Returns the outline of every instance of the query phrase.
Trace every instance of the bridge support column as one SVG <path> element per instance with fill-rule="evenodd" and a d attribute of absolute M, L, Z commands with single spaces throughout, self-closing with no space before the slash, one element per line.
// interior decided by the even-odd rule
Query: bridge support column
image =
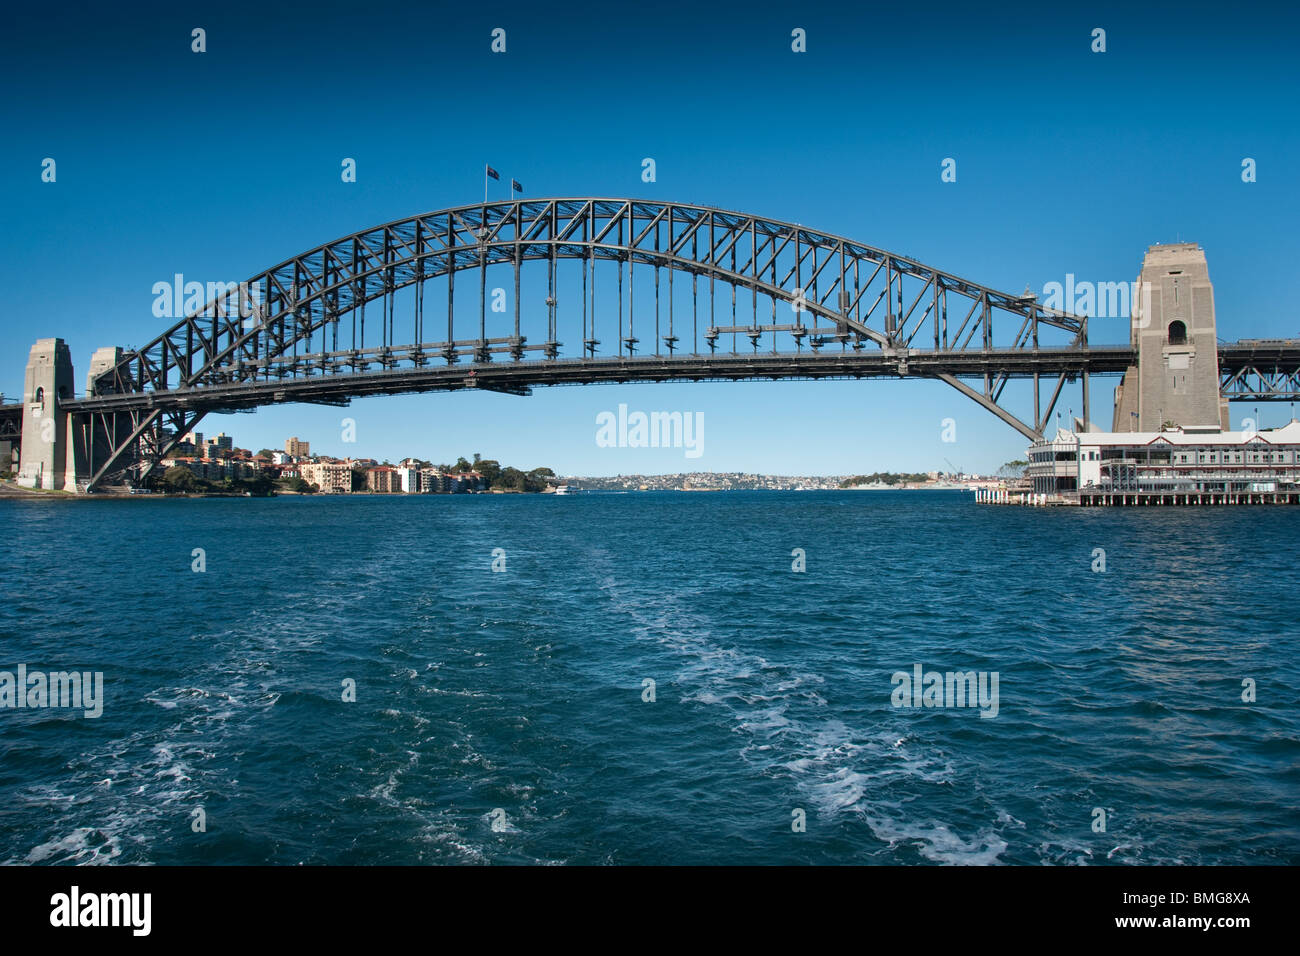
<path fill-rule="evenodd" d="M 129 435 L 131 428 L 122 421 L 125 416 L 97 414 L 85 416 L 75 430 L 82 445 L 77 477 L 80 482 L 88 483 L 99 466 L 110 459 L 115 451 L 115 440 L 123 430 Z M 95 384 L 99 376 L 112 369 L 121 361 L 123 349 L 119 347 L 103 347 L 93 353 L 87 376 L 86 387 L 87 396 L 102 394 Z"/>
<path fill-rule="evenodd" d="M 69 491 L 84 492 L 91 476 L 89 456 L 92 424 L 90 416 L 66 414 L 64 423 L 66 452 L 64 463 L 63 488 Z"/>
<path fill-rule="evenodd" d="M 60 402 L 73 399 L 73 368 L 68 347 L 61 338 L 40 339 L 32 346 L 26 370 L 23 401 L 24 405 L 18 484 L 28 487 L 59 491 L 65 487 L 69 449 L 67 439 L 67 414 L 61 411 Z"/>

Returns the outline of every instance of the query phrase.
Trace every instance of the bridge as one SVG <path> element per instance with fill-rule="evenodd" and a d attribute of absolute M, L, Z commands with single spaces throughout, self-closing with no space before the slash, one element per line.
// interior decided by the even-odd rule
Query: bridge
<path fill-rule="evenodd" d="M 1083 420 L 1090 421 L 1089 376 L 1124 373 L 1139 361 L 1135 344 L 1095 345 L 1088 340 L 1088 318 L 1046 308 L 1033 295 L 1001 292 L 892 252 L 802 226 L 699 205 L 628 199 L 572 198 L 477 203 L 394 221 L 318 246 L 240 283 L 209 283 L 204 300 L 139 349 L 103 348 L 94 353 L 84 397 L 73 393 L 71 361 L 60 339 L 42 339 L 33 350 L 23 405 L 0 407 L 0 428 L 22 431 L 24 481 L 88 492 L 111 484 L 140 483 L 204 415 L 286 402 L 344 404 L 360 396 L 476 388 L 526 396 L 535 386 L 649 381 L 709 381 L 918 377 L 946 382 L 1031 440 L 1041 437 L 1067 383 L 1081 383 Z M 1300 391 L 1300 340 L 1249 340 L 1218 346 L 1220 388 L 1224 397 L 1264 401 L 1294 399 Z M 1031 383 L 1032 415 L 1027 421 L 1009 409 L 1006 388 L 1013 378 Z"/>

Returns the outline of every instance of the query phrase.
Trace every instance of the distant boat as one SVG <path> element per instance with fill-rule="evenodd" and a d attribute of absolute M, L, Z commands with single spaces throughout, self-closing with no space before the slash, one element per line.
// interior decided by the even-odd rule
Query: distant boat
<path fill-rule="evenodd" d="M 568 485 L 561 485 L 556 487 L 555 494 L 558 495 L 565 495 L 569 494 L 570 489 Z"/>

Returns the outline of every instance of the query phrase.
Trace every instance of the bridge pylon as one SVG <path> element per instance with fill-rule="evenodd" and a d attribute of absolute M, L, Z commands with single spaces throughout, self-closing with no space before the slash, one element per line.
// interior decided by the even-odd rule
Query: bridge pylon
<path fill-rule="evenodd" d="M 75 487 L 75 454 L 68 440 L 68 413 L 61 408 L 62 403 L 73 399 L 73 368 L 68 345 L 60 338 L 39 339 L 31 348 L 25 375 L 23 402 L 23 417 L 18 484 L 26 487 L 60 491 L 67 486 L 69 462 L 73 463 L 73 487 Z"/>
<path fill-rule="evenodd" d="M 1147 251 L 1138 280 L 1130 339 L 1137 355 L 1137 363 L 1127 369 L 1116 391 L 1113 432 L 1159 432 L 1166 422 L 1197 430 L 1228 430 L 1228 401 L 1221 394 L 1214 296 L 1204 252 L 1195 242 L 1151 246 Z"/>
<path fill-rule="evenodd" d="M 22 433 L 17 483 L 26 487 L 83 493 L 89 490 L 96 463 L 110 460 L 123 434 L 129 434 L 135 423 L 131 415 L 80 412 L 66 406 L 76 401 L 73 391 L 74 371 L 69 348 L 61 338 L 40 339 L 32 348 L 26 371 L 23 401 Z M 123 349 L 116 347 L 98 349 L 93 356 L 87 382 L 87 394 L 95 394 L 95 379 L 121 361 Z"/>

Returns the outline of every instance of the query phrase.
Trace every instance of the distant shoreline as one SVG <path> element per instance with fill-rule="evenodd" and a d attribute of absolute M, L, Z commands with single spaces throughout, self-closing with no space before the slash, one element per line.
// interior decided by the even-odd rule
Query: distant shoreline
<path fill-rule="evenodd" d="M 65 490 L 31 489 L 17 485 L 11 480 L 2 480 L 0 484 L 0 499 L 25 500 L 85 500 L 146 501 L 150 500 L 272 498 L 369 498 L 444 498 L 478 496 L 516 496 L 557 497 L 554 492 L 521 492 L 514 490 L 456 493 L 381 493 L 364 491 L 345 493 L 307 493 L 279 490 L 270 495 L 252 495 L 230 492 L 177 493 L 131 493 L 101 492 L 93 494 L 79 494 Z M 965 485 L 942 485 L 917 487 L 860 485 L 846 488 L 646 488 L 585 488 L 570 486 L 570 491 L 561 497 L 597 494 L 621 494 L 667 492 L 671 493 L 730 492 L 874 492 L 907 491 L 912 492 L 969 491 Z"/>

